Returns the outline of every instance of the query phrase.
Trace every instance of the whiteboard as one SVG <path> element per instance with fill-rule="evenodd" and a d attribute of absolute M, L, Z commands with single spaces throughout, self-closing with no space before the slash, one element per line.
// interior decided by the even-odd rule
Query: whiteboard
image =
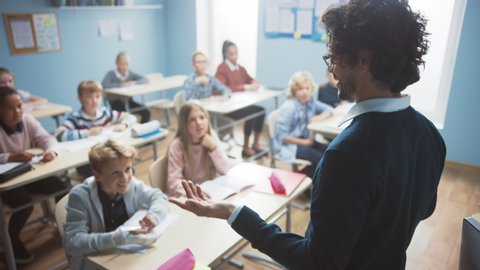
<path fill-rule="evenodd" d="M 428 19 L 426 30 L 431 34 L 428 38 L 430 42 L 430 47 L 427 54 L 424 58 L 426 64 L 424 69 L 420 66 L 420 80 L 416 83 L 408 87 L 403 93 L 411 95 L 412 101 L 412 106 L 421 112 L 435 124 L 439 129 L 443 128 L 451 85 L 455 66 L 455 60 L 457 52 L 467 0 L 410 0 L 409 3 L 413 11 L 419 12 Z"/>

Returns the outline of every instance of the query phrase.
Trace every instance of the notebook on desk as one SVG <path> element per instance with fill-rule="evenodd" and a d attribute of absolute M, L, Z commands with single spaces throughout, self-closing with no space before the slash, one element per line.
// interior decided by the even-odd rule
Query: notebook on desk
<path fill-rule="evenodd" d="M 254 181 L 255 183 L 253 190 L 260 192 L 271 194 L 275 194 L 270 181 L 270 177 L 274 171 L 285 188 L 285 196 L 290 196 L 301 183 L 305 179 L 306 175 L 305 174 L 266 167 L 251 163 L 242 163 L 230 169 L 227 174 L 241 178 L 245 178 L 247 174 L 250 181 Z"/>
<path fill-rule="evenodd" d="M 23 173 L 30 171 L 32 168 L 30 162 L 9 162 L 11 163 L 0 164 L 0 183 L 3 183 Z"/>

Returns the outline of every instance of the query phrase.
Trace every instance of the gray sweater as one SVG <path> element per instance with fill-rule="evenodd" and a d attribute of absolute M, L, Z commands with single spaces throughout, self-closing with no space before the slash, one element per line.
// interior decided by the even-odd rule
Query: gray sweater
<path fill-rule="evenodd" d="M 136 85 L 137 84 L 144 84 L 148 82 L 148 79 L 141 75 L 129 70 L 127 75 L 125 79 L 123 80 L 121 79 L 116 76 L 115 70 L 112 70 L 107 73 L 102 81 L 102 84 L 104 88 L 116 88 L 121 87 L 121 83 L 128 81 L 134 81 Z"/>
<path fill-rule="evenodd" d="M 98 196 L 98 187 L 94 177 L 90 177 L 81 184 L 74 187 L 70 192 L 67 207 L 67 219 L 64 227 L 65 231 L 64 242 L 64 246 L 66 251 L 71 257 L 69 261 L 70 269 L 74 270 L 79 269 L 96 269 L 94 264 L 87 261 L 85 257 L 95 252 L 113 248 L 116 246 L 113 236 L 113 232 L 105 232 L 104 220 L 103 216 L 102 205 Z M 135 178 L 130 181 L 128 192 L 123 197 L 129 218 L 139 210 L 145 209 L 159 222 L 165 217 L 168 211 L 168 198 L 158 189 L 151 188 Z"/>

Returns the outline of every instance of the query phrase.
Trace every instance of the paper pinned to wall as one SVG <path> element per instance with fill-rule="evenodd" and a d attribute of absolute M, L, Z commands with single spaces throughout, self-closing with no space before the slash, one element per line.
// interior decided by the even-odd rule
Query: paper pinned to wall
<path fill-rule="evenodd" d="M 129 40 L 133 40 L 133 32 L 132 21 L 130 20 L 121 20 L 119 22 L 120 40 L 124 41 Z"/>
<path fill-rule="evenodd" d="M 116 36 L 118 27 L 117 26 L 117 21 L 114 19 L 111 19 L 107 20 L 102 20 L 98 21 L 98 24 L 99 36 L 103 37 L 107 37 Z"/>

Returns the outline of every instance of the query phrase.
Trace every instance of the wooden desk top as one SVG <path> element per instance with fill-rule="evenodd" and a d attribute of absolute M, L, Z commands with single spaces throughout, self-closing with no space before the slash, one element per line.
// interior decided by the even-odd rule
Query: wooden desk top
<path fill-rule="evenodd" d="M 38 119 L 53 116 L 63 115 L 64 114 L 72 111 L 72 108 L 69 106 L 53 103 L 47 103 L 47 104 L 39 106 L 30 111 L 26 111 L 26 114 L 27 113 Z"/>
<path fill-rule="evenodd" d="M 174 222 L 159 238 L 152 248 L 150 248 L 144 253 L 127 253 L 113 250 L 105 252 L 101 254 L 87 257 L 93 262 L 102 268 L 107 269 L 127 269 L 131 270 L 156 269 L 162 264 L 185 248 L 189 248 L 193 253 L 197 261 L 201 263 L 210 265 L 227 254 L 233 251 L 243 238 L 234 231 L 228 224 L 226 220 L 211 218 L 199 217 L 170 203 L 170 211 L 178 216 Z M 306 178 L 290 197 L 276 195 L 257 192 L 250 188 L 243 191 L 227 200 L 239 205 L 244 204 L 255 210 L 260 216 L 267 220 L 271 220 L 274 217 L 294 198 L 299 195 L 311 185 L 311 179 Z"/>
<path fill-rule="evenodd" d="M 223 114 L 227 114 L 232 112 L 263 101 L 269 99 L 284 95 L 284 91 L 271 90 L 261 87 L 258 91 L 254 91 L 234 92 L 230 98 L 226 100 L 221 100 L 217 97 L 213 97 L 205 99 L 199 100 L 200 104 L 208 111 L 214 113 Z"/>
<path fill-rule="evenodd" d="M 57 175 L 66 170 L 88 163 L 88 153 L 91 147 L 87 147 L 73 152 L 60 149 L 58 157 L 47 163 L 40 162 L 40 163 L 33 165 L 33 170 L 18 176 L 4 183 L 0 184 L 0 192 L 8 190 L 34 182 L 52 175 Z M 139 146 L 158 140 L 165 138 L 168 133 L 165 129 L 163 133 L 147 138 L 149 139 L 137 138 L 131 137 L 131 132 L 129 128 L 121 133 L 121 135 L 117 140 L 125 144 L 132 146 Z"/>
<path fill-rule="evenodd" d="M 334 109 L 333 117 L 318 122 L 314 122 L 310 123 L 307 127 L 312 132 L 321 134 L 329 138 L 335 138 L 339 134 L 349 125 L 349 121 L 346 122 L 339 126 L 347 112 L 353 105 L 353 103 L 346 103 L 339 106 Z"/>
<path fill-rule="evenodd" d="M 107 95 L 111 95 L 120 97 L 125 98 L 130 98 L 163 91 L 166 90 L 176 88 L 183 87 L 184 83 L 188 76 L 185 75 L 175 75 L 173 76 L 165 77 L 161 79 L 152 80 L 145 84 L 136 85 L 129 87 L 119 88 L 105 89 L 104 91 Z"/>

